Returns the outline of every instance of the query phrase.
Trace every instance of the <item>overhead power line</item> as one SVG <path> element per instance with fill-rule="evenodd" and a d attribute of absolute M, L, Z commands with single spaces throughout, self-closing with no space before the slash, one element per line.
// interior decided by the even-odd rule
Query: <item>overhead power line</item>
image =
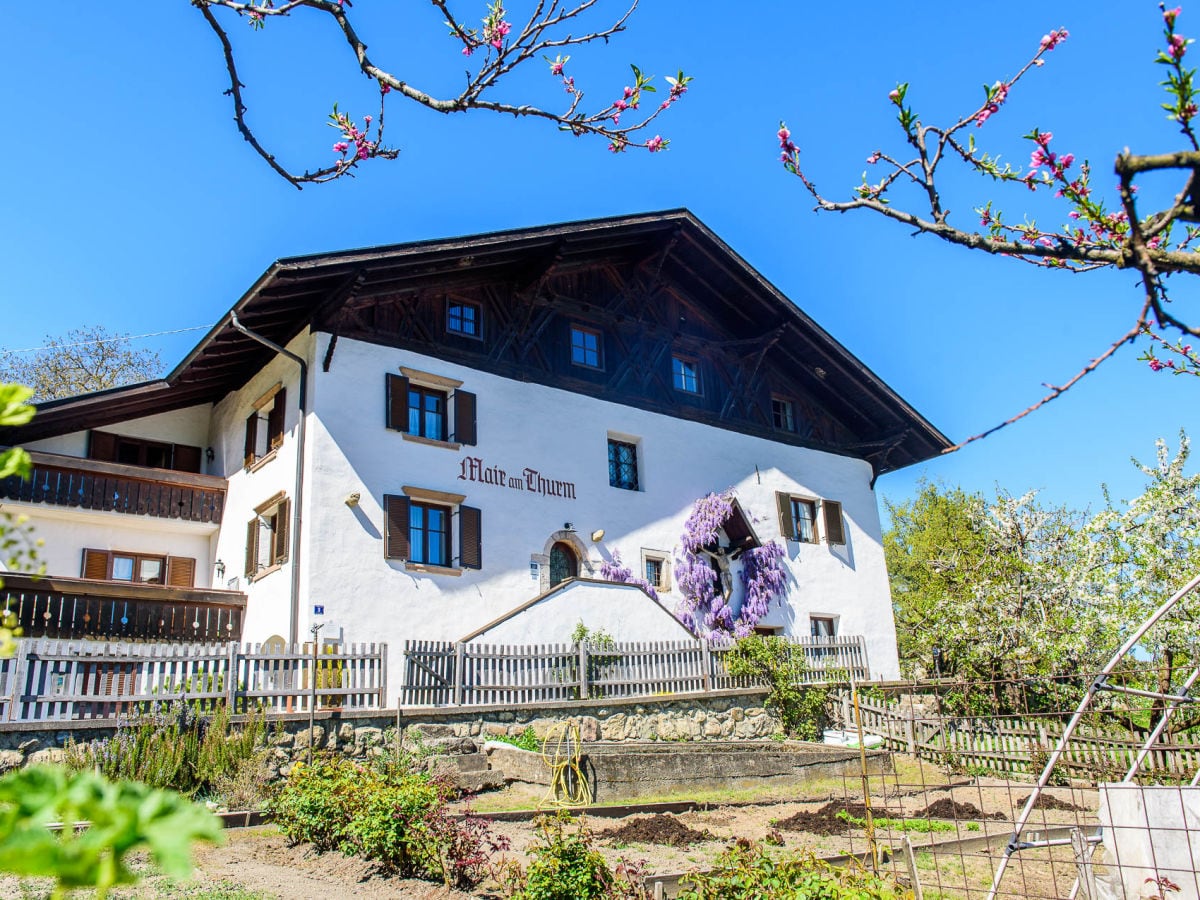
<path fill-rule="evenodd" d="M 184 328 L 134 335 L 120 335 L 109 338 L 27 348 L 0 351 L 15 354 L 36 352 L 46 350 L 83 346 L 97 345 L 122 341 L 131 341 L 146 338 L 179 334 L 193 331 L 210 329 L 212 325 L 207 324 Z"/>

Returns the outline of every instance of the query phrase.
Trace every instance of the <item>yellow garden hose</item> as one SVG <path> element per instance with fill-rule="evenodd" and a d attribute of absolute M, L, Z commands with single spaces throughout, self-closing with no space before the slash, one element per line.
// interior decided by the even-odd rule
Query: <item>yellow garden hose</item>
<path fill-rule="evenodd" d="M 551 770 L 550 785 L 541 806 L 562 807 L 588 806 L 592 799 L 590 785 L 581 764 L 581 738 L 578 726 L 562 721 L 551 727 L 543 741 L 542 758 Z"/>

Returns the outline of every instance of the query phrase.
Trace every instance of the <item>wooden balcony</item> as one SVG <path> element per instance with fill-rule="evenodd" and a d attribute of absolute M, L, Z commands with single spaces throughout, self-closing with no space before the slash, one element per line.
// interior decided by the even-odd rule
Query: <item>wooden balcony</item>
<path fill-rule="evenodd" d="M 31 450 L 34 471 L 27 481 L 14 476 L 0 481 L 0 499 L 88 510 L 111 511 L 126 514 L 216 524 L 220 523 L 225 501 L 227 481 L 220 477 L 91 460 Z"/>
<path fill-rule="evenodd" d="M 157 585 L 102 582 L 51 576 L 36 578 L 26 575 L 4 573 L 0 601 L 6 598 L 8 610 L 16 616 L 24 637 L 75 638 L 188 642 L 239 641 L 241 637 L 247 599 L 244 593 L 233 591 L 166 587 Z"/>

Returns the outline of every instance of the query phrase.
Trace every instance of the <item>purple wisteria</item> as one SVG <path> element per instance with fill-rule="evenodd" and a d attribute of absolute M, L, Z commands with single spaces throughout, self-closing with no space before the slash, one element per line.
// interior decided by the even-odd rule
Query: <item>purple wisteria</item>
<path fill-rule="evenodd" d="M 614 550 L 611 560 L 606 560 L 601 563 L 600 572 L 602 578 L 614 582 L 631 584 L 641 587 L 652 598 L 658 602 L 659 596 L 654 586 L 646 579 L 642 577 L 635 577 L 629 567 L 623 565 L 619 552 Z"/>

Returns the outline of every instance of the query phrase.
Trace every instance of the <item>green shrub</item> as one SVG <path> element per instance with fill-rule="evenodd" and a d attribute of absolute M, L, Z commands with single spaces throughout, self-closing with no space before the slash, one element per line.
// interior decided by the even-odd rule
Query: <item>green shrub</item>
<path fill-rule="evenodd" d="M 820 740 L 829 720 L 827 712 L 828 688 L 800 684 L 808 668 L 802 653 L 794 649 L 781 637 L 755 635 L 740 639 L 726 657 L 726 665 L 730 674 L 736 676 L 751 676 L 770 686 L 771 690 L 766 700 L 767 706 L 778 713 L 787 735 L 810 741 Z"/>
<path fill-rule="evenodd" d="M 527 727 L 518 735 L 500 735 L 490 736 L 489 740 L 506 743 L 524 750 L 536 752 L 542 750 L 542 743 L 537 737 L 533 727 Z"/>
<path fill-rule="evenodd" d="M 539 845 L 530 851 L 532 858 L 526 869 L 513 862 L 503 874 L 507 896 L 515 900 L 638 900 L 647 896 L 644 889 L 641 868 L 623 861 L 613 870 L 595 847 L 591 834 L 582 822 L 574 831 L 570 830 L 575 821 L 567 812 L 561 810 L 555 817 L 544 816 L 537 821 Z"/>
<path fill-rule="evenodd" d="M 254 712 L 237 730 L 231 725 L 229 712 L 222 703 L 209 715 L 202 714 L 189 702 L 176 700 L 170 703 L 155 703 L 146 711 L 120 724 L 114 737 L 88 745 L 69 743 L 65 751 L 68 767 L 77 770 L 94 769 L 109 779 L 138 781 L 155 788 L 176 790 L 188 796 L 213 795 L 219 782 L 241 777 L 244 768 L 262 766 L 261 749 L 266 737 L 265 721 L 261 712 Z"/>
<path fill-rule="evenodd" d="M 888 878 L 874 875 L 857 866 L 842 868 L 833 866 L 810 857 L 781 853 L 770 853 L 761 845 L 739 838 L 736 843 L 727 848 L 708 872 L 694 872 L 684 876 L 679 900 L 903 900 L 913 895 Z"/>
<path fill-rule="evenodd" d="M 448 812 L 447 803 L 454 789 L 448 784 L 414 768 L 410 757 L 392 752 L 364 765 L 341 757 L 323 758 L 311 766 L 295 765 L 285 784 L 268 803 L 268 812 L 292 843 L 309 842 L 320 852 L 336 849 L 377 862 L 385 873 L 439 880 L 452 887 L 471 888 L 485 877 L 489 870 L 491 854 L 508 846 L 502 838 L 493 838 L 485 822 L 469 816 L 459 819 Z"/>

